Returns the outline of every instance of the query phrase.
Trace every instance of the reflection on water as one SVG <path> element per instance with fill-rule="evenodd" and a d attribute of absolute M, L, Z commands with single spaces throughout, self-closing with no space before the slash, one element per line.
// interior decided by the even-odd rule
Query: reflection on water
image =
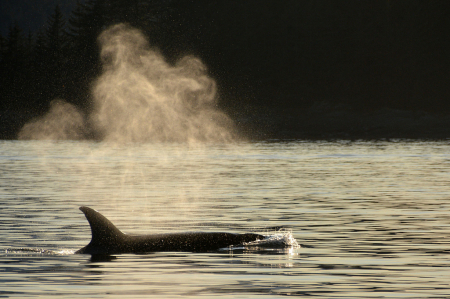
<path fill-rule="evenodd" d="M 309 295 L 325 298 L 339 297 L 348 298 L 446 298 L 450 296 L 449 281 L 450 190 L 448 186 L 450 159 L 449 142 L 331 142 L 249 143 L 191 148 L 180 145 L 144 144 L 122 146 L 85 142 L 23 142 L 3 141 L 0 145 L 0 261 L 2 265 L 0 296 L 50 296 L 64 297 L 76 294 L 85 297 L 147 297 L 170 298 L 175 296 L 196 297 L 200 296 L 236 298 L 260 296 Z M 70 254 L 90 242 L 90 232 L 88 222 L 77 208 L 82 205 L 90 206 L 100 211 L 124 232 L 138 234 L 195 230 L 202 231 L 255 232 L 274 235 L 280 226 L 291 232 L 302 248 L 245 248 L 213 253 L 156 253 L 141 255 L 117 255 L 103 259 L 93 259 L 89 256 Z"/>

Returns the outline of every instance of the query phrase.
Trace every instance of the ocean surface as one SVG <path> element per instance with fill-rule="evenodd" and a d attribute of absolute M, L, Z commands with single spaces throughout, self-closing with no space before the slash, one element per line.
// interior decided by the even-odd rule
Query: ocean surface
<path fill-rule="evenodd" d="M 450 298 L 450 141 L 437 142 L 394 140 L 373 142 L 243 142 L 229 145 L 133 144 L 114 144 L 89 142 L 0 141 L 0 297 L 87 298 L 273 298 L 289 296 L 311 296 L 315 298 Z M 91 237 L 89 225 L 79 206 L 90 206 L 107 217 L 124 232 L 136 234 L 195 231 L 257 232 L 268 236 L 290 235 L 302 246 L 231 248 L 206 253 L 160 252 L 144 254 L 118 254 L 100 259 L 73 252 L 89 243 Z"/>

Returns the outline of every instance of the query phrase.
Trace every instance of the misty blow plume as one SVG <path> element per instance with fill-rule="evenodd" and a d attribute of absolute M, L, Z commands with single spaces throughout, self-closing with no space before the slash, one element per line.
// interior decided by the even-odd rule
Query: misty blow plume
<path fill-rule="evenodd" d="M 86 117 L 74 106 L 61 100 L 52 102 L 51 108 L 47 114 L 26 124 L 19 133 L 19 139 L 52 139 L 56 140 L 73 139 L 83 139 L 87 132 L 92 132 L 101 140 L 119 142 L 171 141 L 176 142 L 226 142 L 235 139 L 232 121 L 224 113 L 217 109 L 217 89 L 215 81 L 207 75 L 205 66 L 198 58 L 187 56 L 181 59 L 174 65 L 167 63 L 162 55 L 151 48 L 145 36 L 138 30 L 120 23 L 105 30 L 99 37 L 103 71 L 92 87 L 93 109 Z"/>

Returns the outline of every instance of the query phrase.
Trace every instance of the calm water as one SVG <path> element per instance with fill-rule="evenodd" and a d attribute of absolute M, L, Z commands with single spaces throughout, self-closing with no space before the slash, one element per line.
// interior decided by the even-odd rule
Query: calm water
<path fill-rule="evenodd" d="M 227 298 L 280 297 L 287 295 L 310 295 L 322 298 L 447 298 L 450 294 L 450 215 L 450 142 L 327 142 L 243 143 L 226 146 L 207 146 L 192 148 L 178 145 L 144 144 L 122 146 L 85 142 L 22 142 L 2 141 L 0 145 L 0 297 L 111 297 L 124 298 L 223 297 Z M 258 232 L 273 235 L 275 226 L 282 226 L 292 233 L 302 248 L 241 250 L 206 253 L 164 253 L 115 255 L 108 260 L 92 260 L 89 255 L 77 255 L 71 253 L 90 242 L 90 228 L 79 208 L 83 204 L 99 210 L 126 233 L 148 233 L 196 230 L 201 231 Z"/>

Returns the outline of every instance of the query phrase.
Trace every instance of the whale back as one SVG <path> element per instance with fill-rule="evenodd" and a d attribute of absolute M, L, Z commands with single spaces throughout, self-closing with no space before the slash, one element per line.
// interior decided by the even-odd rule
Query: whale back
<path fill-rule="evenodd" d="M 88 207 L 80 207 L 80 209 L 85 215 L 90 225 L 92 234 L 91 242 L 86 246 L 75 252 L 76 253 L 99 255 L 104 255 L 120 253 L 139 253 L 159 251 L 180 251 L 203 252 L 214 250 L 231 246 L 264 239 L 264 236 L 251 233 L 243 234 L 216 232 L 198 232 L 176 233 L 145 235 L 128 235 L 123 233 L 111 222 L 105 217 L 98 212 Z"/>

